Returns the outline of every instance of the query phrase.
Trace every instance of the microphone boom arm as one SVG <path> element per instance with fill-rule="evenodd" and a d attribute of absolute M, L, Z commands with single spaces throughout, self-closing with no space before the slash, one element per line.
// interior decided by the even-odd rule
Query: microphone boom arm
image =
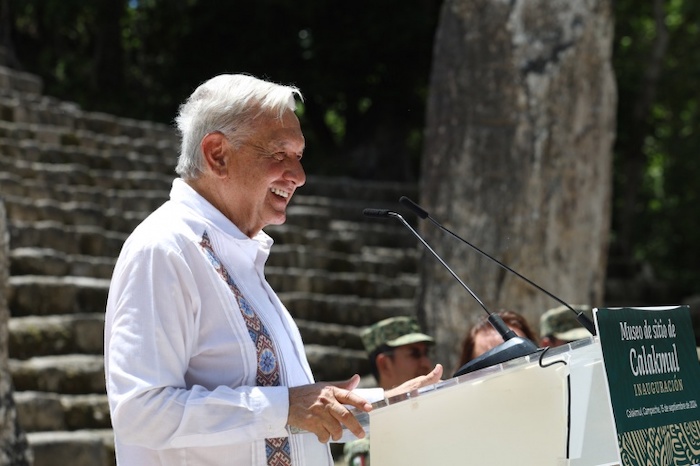
<path fill-rule="evenodd" d="M 419 240 L 426 248 L 430 252 L 435 256 L 438 260 L 458 282 L 479 304 L 490 316 L 492 314 L 486 307 L 482 301 L 461 279 L 448 265 L 431 247 L 415 230 L 400 214 L 389 210 L 386 215 L 396 218 L 403 223 L 405 227 L 409 229 Z"/>
<path fill-rule="evenodd" d="M 497 264 L 504 269 L 514 274 L 532 286 L 544 293 L 548 296 L 566 307 L 576 314 L 576 317 L 580 324 L 586 328 L 591 335 L 595 336 L 596 332 L 594 324 L 582 311 L 577 311 L 570 305 L 535 283 L 482 250 L 445 227 L 428 214 L 425 210 L 406 196 L 402 196 L 398 201 L 422 219 L 427 219 L 440 229 L 467 245 L 474 250 Z"/>
<path fill-rule="evenodd" d="M 365 216 L 383 218 L 392 217 L 398 219 L 426 248 L 450 273 L 460 284 L 480 305 L 487 314 L 489 322 L 502 337 L 504 342 L 463 365 L 453 376 L 457 376 L 483 368 L 535 353 L 539 350 L 531 340 L 519 336 L 505 324 L 500 315 L 490 312 L 481 300 L 459 277 L 400 214 L 389 210 L 381 209 L 364 209 L 363 213 Z"/>

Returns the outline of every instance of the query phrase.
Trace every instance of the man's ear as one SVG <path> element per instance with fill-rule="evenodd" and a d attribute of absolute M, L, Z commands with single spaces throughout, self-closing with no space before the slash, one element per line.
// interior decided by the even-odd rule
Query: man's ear
<path fill-rule="evenodd" d="M 229 143 L 225 136 L 219 132 L 212 132 L 204 136 L 201 143 L 201 147 L 204 163 L 213 173 L 221 177 L 225 177 L 228 171 L 227 166 L 229 153 Z"/>
<path fill-rule="evenodd" d="M 388 355 L 383 353 L 379 353 L 376 357 L 375 362 L 377 369 L 380 374 L 386 371 L 391 361 Z"/>

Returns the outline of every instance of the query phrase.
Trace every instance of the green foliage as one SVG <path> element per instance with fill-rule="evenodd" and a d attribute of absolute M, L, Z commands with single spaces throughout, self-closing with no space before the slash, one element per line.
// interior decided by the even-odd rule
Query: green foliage
<path fill-rule="evenodd" d="M 306 165 L 309 172 L 380 178 L 416 179 L 421 146 L 415 143 L 416 131 L 422 129 L 433 37 L 441 2 L 420 0 L 409 7 L 401 0 L 338 2 L 297 2 L 290 0 L 257 0 L 253 2 L 223 2 L 216 0 L 114 0 L 87 2 L 77 0 L 12 0 L 17 55 L 29 71 L 45 76 L 47 93 L 79 102 L 84 108 L 106 111 L 131 117 L 171 123 L 179 105 L 199 83 L 219 73 L 243 72 L 299 86 L 305 96 L 303 122 L 307 138 Z M 101 49 L 97 32 L 103 29 L 97 5 L 119 3 L 123 65 L 112 69 L 124 78 L 119 90 L 97 86 L 95 64 L 90 58 Z M 48 43 L 59 44 L 56 48 L 44 46 Z"/>
<path fill-rule="evenodd" d="M 618 134 L 616 147 L 613 225 L 618 248 L 626 251 L 637 264 L 649 263 L 659 280 L 670 284 L 672 296 L 683 297 L 698 292 L 700 277 L 696 259 L 700 257 L 700 245 L 693 235 L 700 227 L 698 209 L 700 198 L 700 155 L 700 120 L 699 107 L 700 89 L 697 84 L 700 74 L 700 3 L 689 0 L 663 1 L 665 23 L 669 36 L 667 49 L 661 61 L 659 78 L 653 89 L 654 97 L 647 111 L 640 115 L 638 104 L 649 89 L 645 82 L 658 33 L 651 2 L 639 2 L 624 0 L 616 3 L 617 24 L 616 53 L 614 61 L 619 91 Z M 630 159 L 640 157 L 641 184 L 637 187 L 629 186 L 636 181 L 628 171 Z M 634 211 L 632 218 L 622 215 L 626 208 Z M 624 197 L 631 190 L 637 190 L 636 196 Z M 627 228 L 631 233 L 622 237 L 618 234 Z M 622 224 L 625 219 L 631 224 Z"/>

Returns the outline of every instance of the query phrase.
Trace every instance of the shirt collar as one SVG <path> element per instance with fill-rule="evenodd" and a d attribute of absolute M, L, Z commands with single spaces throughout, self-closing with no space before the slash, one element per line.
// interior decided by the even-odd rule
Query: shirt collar
<path fill-rule="evenodd" d="M 246 250 L 255 257 L 261 252 L 263 263 L 267 258 L 274 242 L 272 238 L 262 230 L 251 239 L 246 235 L 220 211 L 210 203 L 183 180 L 180 177 L 173 180 L 170 195 L 170 201 L 183 205 L 190 210 L 196 212 L 215 228 L 234 239 L 239 246 Z"/>

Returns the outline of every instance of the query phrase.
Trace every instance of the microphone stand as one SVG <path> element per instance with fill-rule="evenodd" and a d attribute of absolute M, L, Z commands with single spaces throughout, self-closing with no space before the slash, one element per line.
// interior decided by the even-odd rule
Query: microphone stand
<path fill-rule="evenodd" d="M 462 366 L 453 376 L 454 377 L 483 368 L 502 363 L 517 358 L 536 353 L 540 349 L 530 340 L 519 336 L 507 326 L 500 316 L 489 311 L 481 300 L 460 278 L 415 230 L 400 214 L 386 209 L 364 209 L 363 214 L 370 217 L 383 218 L 391 217 L 399 220 L 449 272 L 460 284 L 477 302 L 488 315 L 488 321 L 501 336 L 504 342 Z"/>
<path fill-rule="evenodd" d="M 406 196 L 402 196 L 398 201 L 421 218 L 429 220 L 440 229 L 464 243 L 477 252 L 491 260 L 506 270 L 514 274 L 531 285 L 566 307 L 574 313 L 578 322 L 589 331 L 592 336 L 596 336 L 595 324 L 581 311 L 577 311 L 570 305 L 535 283 L 480 249 L 442 225 L 433 218 L 421 207 Z"/>

